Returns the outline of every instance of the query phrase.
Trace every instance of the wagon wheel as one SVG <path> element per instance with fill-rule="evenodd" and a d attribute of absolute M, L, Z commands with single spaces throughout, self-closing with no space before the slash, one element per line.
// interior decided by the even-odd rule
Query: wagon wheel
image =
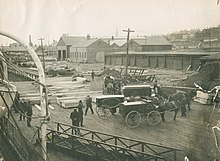
<path fill-rule="evenodd" d="M 111 113 L 108 105 L 102 105 L 101 107 L 97 107 L 96 109 L 97 111 L 98 117 L 105 120 L 106 119 L 110 117 L 111 115 Z"/>
<path fill-rule="evenodd" d="M 154 125 L 158 124 L 161 120 L 161 117 L 159 112 L 157 111 L 151 111 L 151 112 L 147 114 L 147 120 L 150 125 Z"/>
<path fill-rule="evenodd" d="M 132 111 L 128 113 L 125 120 L 127 125 L 131 128 L 135 128 L 140 124 L 141 120 L 141 116 L 139 112 L 135 111 Z"/>

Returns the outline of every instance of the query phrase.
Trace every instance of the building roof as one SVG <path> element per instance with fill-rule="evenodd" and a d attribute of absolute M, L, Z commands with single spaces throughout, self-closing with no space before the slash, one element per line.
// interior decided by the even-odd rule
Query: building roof
<path fill-rule="evenodd" d="M 133 38 L 130 40 L 132 40 L 139 44 L 140 45 L 173 45 L 164 37 L 159 37 L 153 36 L 155 37 L 151 37 L 139 38 L 141 39 L 137 38 Z"/>
<path fill-rule="evenodd" d="M 153 56 L 158 55 L 194 55 L 205 56 L 216 53 L 217 52 L 192 52 L 176 51 L 158 52 L 137 52 L 129 51 L 129 55 L 155 55 Z M 106 53 L 106 55 L 125 55 L 128 53 L 124 52 L 113 52 L 109 53 Z"/>
<path fill-rule="evenodd" d="M 73 46 L 70 47 L 87 47 L 91 45 L 93 43 L 99 39 L 91 39 L 87 40 L 86 38 L 83 40 L 78 41 L 71 45 Z"/>
<path fill-rule="evenodd" d="M 77 36 L 79 37 L 75 36 L 62 36 L 61 38 L 66 45 L 71 45 L 79 41 L 81 41 L 85 39 L 85 37 L 81 37 Z"/>
<path fill-rule="evenodd" d="M 119 40 L 112 40 L 110 41 L 110 45 L 111 45 L 115 44 L 119 46 L 119 47 L 125 44 L 127 40 L 125 39 L 121 39 Z"/>
<path fill-rule="evenodd" d="M 27 51 L 22 45 L 18 44 L 13 44 L 11 45 L 4 51 L 9 52 L 27 52 Z M 31 46 L 35 51 L 38 47 L 39 46 Z"/>
<path fill-rule="evenodd" d="M 73 47 L 87 47 L 93 43 L 98 40 L 99 40 L 101 39 L 93 38 L 88 39 L 84 37 L 68 36 L 63 36 L 59 39 L 61 40 L 58 42 L 58 45 L 60 45 L 59 42 L 61 41 L 63 41 L 64 45 L 70 46 Z"/>

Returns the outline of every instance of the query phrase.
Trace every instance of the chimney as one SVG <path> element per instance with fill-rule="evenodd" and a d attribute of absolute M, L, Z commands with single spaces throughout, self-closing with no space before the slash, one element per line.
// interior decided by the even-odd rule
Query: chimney
<path fill-rule="evenodd" d="M 90 40 L 90 36 L 91 35 L 87 34 L 86 39 L 89 40 Z"/>
<path fill-rule="evenodd" d="M 32 46 L 33 46 L 31 39 L 31 35 L 29 35 L 29 45 Z"/>
<path fill-rule="evenodd" d="M 114 36 L 113 37 L 112 35 L 111 40 L 114 41 Z"/>

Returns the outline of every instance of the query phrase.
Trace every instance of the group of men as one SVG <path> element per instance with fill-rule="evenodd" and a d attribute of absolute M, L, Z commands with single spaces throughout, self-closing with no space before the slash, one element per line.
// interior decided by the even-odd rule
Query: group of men
<path fill-rule="evenodd" d="M 15 100 L 13 104 L 14 111 L 17 113 L 19 113 L 19 121 L 21 121 L 27 119 L 27 126 L 30 127 L 31 127 L 31 122 L 32 118 L 31 118 L 33 114 L 32 105 L 30 100 L 25 100 L 24 98 L 20 99 L 20 95 L 19 92 L 16 92 Z"/>
<path fill-rule="evenodd" d="M 71 111 L 70 118 L 72 121 L 72 126 L 74 126 L 75 134 L 80 134 L 80 131 L 78 127 L 80 126 L 82 127 L 84 126 L 83 121 L 84 120 L 83 117 L 84 113 L 83 112 L 83 104 L 82 100 L 80 100 L 78 106 L 76 107 L 74 107 L 74 111 L 72 113 Z M 94 114 L 94 112 L 92 108 L 92 98 L 88 95 L 86 98 L 86 105 L 85 116 L 87 115 L 88 109 L 90 109 L 92 114 Z"/>

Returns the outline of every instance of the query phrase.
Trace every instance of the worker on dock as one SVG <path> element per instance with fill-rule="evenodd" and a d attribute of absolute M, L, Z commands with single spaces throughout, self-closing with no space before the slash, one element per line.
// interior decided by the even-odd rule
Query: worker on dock
<path fill-rule="evenodd" d="M 30 127 L 31 127 L 31 122 L 32 118 L 31 118 L 33 114 L 32 106 L 30 101 L 28 101 L 27 104 L 27 126 Z"/>
<path fill-rule="evenodd" d="M 92 98 L 88 95 L 86 99 L 86 106 L 85 115 L 87 115 L 88 108 L 89 109 L 90 109 L 93 115 L 94 113 L 94 112 L 92 108 Z"/>
<path fill-rule="evenodd" d="M 81 133 L 80 132 L 80 131 L 78 127 L 79 127 L 79 119 L 80 121 L 79 117 L 79 113 L 75 107 L 73 112 L 71 112 L 70 117 L 72 121 L 72 126 L 74 126 L 74 128 L 73 128 L 75 132 L 76 135 Z"/>
<path fill-rule="evenodd" d="M 81 99 L 79 102 L 78 108 L 79 116 L 79 124 L 82 126 L 80 127 L 84 126 L 83 121 L 83 104 Z"/>
<path fill-rule="evenodd" d="M 155 95 L 159 95 L 160 93 L 159 92 L 160 88 L 156 79 L 154 82 L 153 88 L 154 92 Z"/>
<path fill-rule="evenodd" d="M 26 112 L 27 106 L 26 108 L 27 104 L 28 103 L 26 103 L 24 98 L 22 98 L 20 104 L 19 102 L 18 110 L 20 114 L 20 118 L 19 121 L 25 120 Z"/>
<path fill-rule="evenodd" d="M 92 81 L 94 81 L 95 73 L 93 69 L 91 73 Z"/>
<path fill-rule="evenodd" d="M 15 98 L 12 106 L 14 110 L 15 113 L 18 113 L 19 112 L 18 108 L 19 109 L 18 105 L 19 107 L 20 97 L 20 93 L 17 91 L 16 90 Z"/>

